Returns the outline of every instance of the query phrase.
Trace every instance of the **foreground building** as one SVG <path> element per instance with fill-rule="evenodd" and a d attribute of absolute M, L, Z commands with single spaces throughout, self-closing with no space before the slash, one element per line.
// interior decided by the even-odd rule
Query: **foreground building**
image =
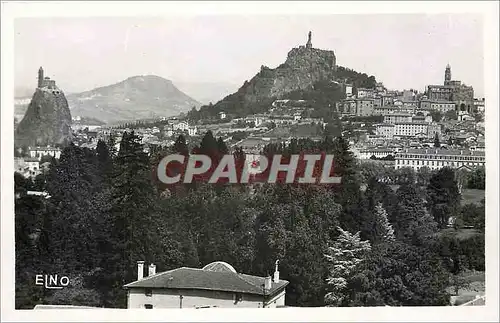
<path fill-rule="evenodd" d="M 138 261 L 138 280 L 123 286 L 128 290 L 127 303 L 127 308 L 131 309 L 178 308 L 204 308 L 219 307 L 223 308 L 240 307 L 244 308 L 281 307 L 285 305 L 285 291 L 288 281 L 280 280 L 277 263 L 273 279 L 269 277 L 260 277 L 239 273 L 230 265 L 224 262 L 214 262 L 207 265 L 203 269 L 183 267 L 157 274 L 155 265 L 149 265 L 149 277 L 143 277 L 144 261 Z"/>

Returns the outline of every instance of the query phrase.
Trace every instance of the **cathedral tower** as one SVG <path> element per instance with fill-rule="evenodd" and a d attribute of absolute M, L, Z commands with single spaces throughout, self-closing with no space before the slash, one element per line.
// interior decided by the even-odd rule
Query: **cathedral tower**
<path fill-rule="evenodd" d="M 449 64 L 447 64 L 445 71 L 445 80 L 444 84 L 447 85 L 449 82 L 450 84 L 451 78 L 451 68 Z"/>

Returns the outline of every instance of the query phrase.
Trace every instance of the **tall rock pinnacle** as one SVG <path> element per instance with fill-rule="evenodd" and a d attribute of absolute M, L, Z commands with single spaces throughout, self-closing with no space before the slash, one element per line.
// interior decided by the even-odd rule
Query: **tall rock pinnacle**
<path fill-rule="evenodd" d="M 15 143 L 17 147 L 23 146 L 48 145 L 65 144 L 71 140 L 71 115 L 68 104 L 64 93 L 56 86 L 55 81 L 43 76 L 43 69 L 40 67 L 39 72 L 38 86 L 32 98 L 24 117 L 17 128 L 15 135 Z"/>

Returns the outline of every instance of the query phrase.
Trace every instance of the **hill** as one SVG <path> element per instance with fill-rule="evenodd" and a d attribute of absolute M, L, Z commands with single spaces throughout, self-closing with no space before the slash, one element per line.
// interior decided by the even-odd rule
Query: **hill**
<path fill-rule="evenodd" d="M 267 111 L 275 99 L 285 98 L 290 95 L 294 97 L 308 96 L 310 100 L 324 101 L 321 97 L 325 91 L 336 92 L 327 94 L 330 98 L 335 97 L 339 100 L 343 91 L 341 84 L 349 83 L 356 87 L 374 88 L 376 84 L 376 78 L 363 73 L 359 73 L 344 67 L 337 66 L 336 57 L 333 51 L 313 48 L 310 37 L 307 45 L 291 49 L 288 54 L 285 62 L 274 69 L 264 66 L 250 81 L 246 81 L 236 92 L 227 96 L 216 104 L 201 107 L 199 111 L 191 110 L 187 117 L 194 120 L 216 117 L 222 111 L 229 115 L 240 117 L 255 113 L 259 113 Z M 325 90 L 318 91 L 318 87 Z"/>
<path fill-rule="evenodd" d="M 171 81 L 154 75 L 149 75 L 145 76 L 134 76 L 115 84 L 80 93 L 68 95 L 68 102 L 73 116 L 90 117 L 109 123 L 115 123 L 121 121 L 134 121 L 132 120 L 160 117 L 167 117 L 180 114 L 188 111 L 195 106 L 200 106 L 200 103 L 179 90 Z"/>

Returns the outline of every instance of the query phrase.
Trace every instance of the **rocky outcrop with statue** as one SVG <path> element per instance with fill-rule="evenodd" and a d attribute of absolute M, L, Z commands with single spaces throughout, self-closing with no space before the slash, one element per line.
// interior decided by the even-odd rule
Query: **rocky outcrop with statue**
<path fill-rule="evenodd" d="M 288 53 L 286 61 L 274 69 L 262 65 L 260 72 L 249 81 L 245 81 L 238 91 L 226 97 L 212 106 L 204 106 L 198 111 L 192 111 L 188 116 L 194 119 L 198 119 L 216 115 L 222 111 L 229 114 L 240 116 L 267 111 L 272 101 L 283 97 L 290 92 L 312 89 L 317 82 L 331 81 L 352 82 L 360 75 L 368 76 L 337 66 L 335 51 L 312 48 L 312 35 L 310 31 L 306 45 L 291 49 Z"/>

